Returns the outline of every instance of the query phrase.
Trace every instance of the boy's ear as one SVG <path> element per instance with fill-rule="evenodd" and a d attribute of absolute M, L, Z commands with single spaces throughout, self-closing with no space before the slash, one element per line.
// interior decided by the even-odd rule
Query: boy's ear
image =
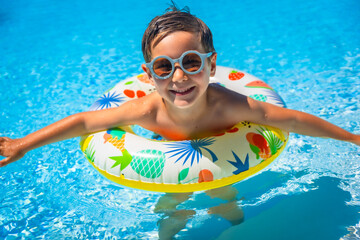
<path fill-rule="evenodd" d="M 154 85 L 154 83 L 150 70 L 145 66 L 147 65 L 143 64 L 141 66 L 143 70 L 146 74 L 151 83 L 151 85 Z"/>
<path fill-rule="evenodd" d="M 217 53 L 215 53 L 211 56 L 210 69 L 210 76 L 213 77 L 215 75 L 216 71 L 216 67 Z"/>

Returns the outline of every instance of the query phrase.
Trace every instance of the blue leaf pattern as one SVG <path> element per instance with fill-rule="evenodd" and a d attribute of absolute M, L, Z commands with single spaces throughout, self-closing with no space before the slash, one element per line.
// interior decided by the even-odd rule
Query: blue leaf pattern
<path fill-rule="evenodd" d="M 231 164 L 238 169 L 234 171 L 233 174 L 236 175 L 249 169 L 249 157 L 247 153 L 246 157 L 245 162 L 244 164 L 239 157 L 232 151 L 233 155 L 235 159 L 235 162 L 234 162 L 227 160 L 227 161 Z"/>
<path fill-rule="evenodd" d="M 266 102 L 268 102 L 274 104 L 281 107 L 286 107 L 286 106 L 282 98 L 273 90 L 267 89 L 263 89 L 262 94 L 263 94 L 268 97 Z"/>
<path fill-rule="evenodd" d="M 194 162 L 199 163 L 199 161 L 203 154 L 202 155 L 202 150 L 204 150 L 208 152 L 211 156 L 212 157 L 212 161 L 214 162 L 218 160 L 218 158 L 215 153 L 210 150 L 210 149 L 205 147 L 211 145 L 215 142 L 215 138 L 203 138 L 205 139 L 184 140 L 186 141 L 168 143 L 167 145 L 171 150 L 164 153 L 167 154 L 171 154 L 170 158 L 171 157 L 177 157 L 176 163 L 182 159 L 183 159 L 183 166 L 190 158 L 190 165 L 192 166 Z"/>
<path fill-rule="evenodd" d="M 106 109 L 112 107 L 112 105 L 115 105 L 116 107 L 120 105 L 120 103 L 124 102 L 124 97 L 114 91 L 113 93 L 108 92 L 104 94 L 90 107 L 90 110 L 97 110 Z"/>

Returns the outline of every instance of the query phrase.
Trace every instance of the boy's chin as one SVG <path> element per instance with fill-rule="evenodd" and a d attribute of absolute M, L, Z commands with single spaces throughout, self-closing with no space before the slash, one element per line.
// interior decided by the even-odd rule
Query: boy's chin
<path fill-rule="evenodd" d="M 194 96 L 190 96 L 186 98 L 180 98 L 182 97 L 176 98 L 176 97 L 172 99 L 172 105 L 177 108 L 182 109 L 187 109 L 193 107 L 195 105 L 200 105 L 198 104 L 202 103 L 202 99 L 199 97 Z"/>
<path fill-rule="evenodd" d="M 193 105 L 193 101 L 179 100 L 174 100 L 173 105 L 178 108 L 181 109 L 185 109 L 189 108 Z"/>

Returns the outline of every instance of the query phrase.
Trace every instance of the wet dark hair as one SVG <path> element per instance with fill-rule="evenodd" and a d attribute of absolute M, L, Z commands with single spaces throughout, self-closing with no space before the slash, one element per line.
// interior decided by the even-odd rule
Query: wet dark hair
<path fill-rule="evenodd" d="M 188 7 L 186 7 L 180 10 L 178 8 L 173 1 L 172 4 L 166 11 L 163 15 L 157 16 L 153 19 L 152 19 L 144 33 L 142 40 L 142 50 L 145 62 L 151 62 L 151 49 L 157 45 L 160 41 L 170 34 L 179 31 L 184 31 L 199 34 L 201 43 L 203 45 L 205 52 L 215 51 L 213 44 L 212 34 L 210 30 L 206 24 L 201 20 L 194 15 L 190 14 L 190 11 Z"/>

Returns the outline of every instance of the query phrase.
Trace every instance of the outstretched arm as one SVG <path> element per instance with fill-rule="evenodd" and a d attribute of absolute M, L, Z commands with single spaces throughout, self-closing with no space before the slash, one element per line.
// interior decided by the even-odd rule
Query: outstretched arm
<path fill-rule="evenodd" d="M 257 101 L 250 98 L 248 98 L 249 110 L 252 112 L 251 117 L 254 118 L 249 120 L 260 124 L 267 125 L 279 128 L 287 131 L 309 136 L 318 137 L 331 138 L 339 140 L 351 142 L 360 146 L 360 135 L 353 134 L 333 124 L 313 115 L 306 113 L 294 110 L 278 107 L 274 105 Z"/>
<path fill-rule="evenodd" d="M 138 124 L 145 119 L 139 107 L 135 107 L 134 102 L 127 102 L 119 107 L 104 110 L 79 113 L 65 118 L 46 127 L 19 139 L 12 139 L 5 137 L 0 137 L 0 155 L 7 157 L 0 161 L 0 168 L 21 158 L 29 151 L 36 148 L 52 143 L 98 131 L 112 127 L 133 124 L 133 122 Z"/>
<path fill-rule="evenodd" d="M 22 138 L 16 139 L 12 139 L 5 137 L 0 137 L 0 155 L 7 157 L 0 162 L 0 168 L 8 164 L 18 160 L 24 156 L 27 152 L 33 149 L 55 142 L 85 134 L 86 130 L 83 117 L 87 115 L 86 113 L 82 113 L 73 115 L 54 123 L 46 127 L 28 135 Z"/>

